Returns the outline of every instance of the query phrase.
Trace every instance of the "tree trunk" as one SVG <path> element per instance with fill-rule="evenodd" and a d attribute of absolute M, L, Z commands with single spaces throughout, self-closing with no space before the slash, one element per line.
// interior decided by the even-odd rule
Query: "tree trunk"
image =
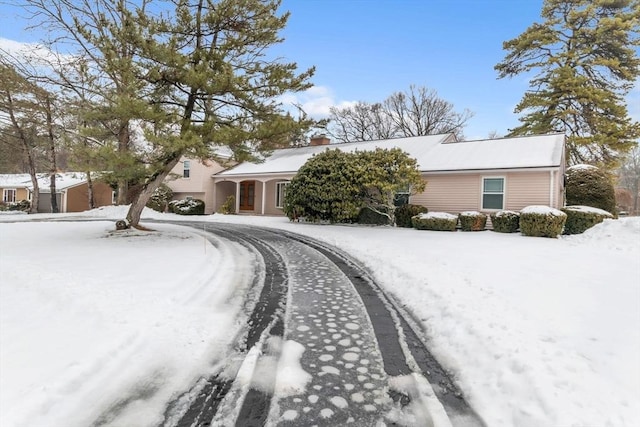
<path fill-rule="evenodd" d="M 36 170 L 33 161 L 32 157 L 29 153 L 28 157 L 29 171 L 33 187 L 31 202 L 29 213 L 38 213 L 39 195 L 39 186 L 36 174 Z"/>
<path fill-rule="evenodd" d="M 53 124 L 51 112 L 51 102 L 49 97 L 47 96 L 45 100 L 46 111 L 47 130 L 49 142 L 49 150 L 51 167 L 50 172 L 50 182 L 51 204 L 51 213 L 59 213 L 59 208 L 57 203 L 56 190 L 56 181 L 57 165 L 56 161 L 55 138 L 53 130 Z"/>
<path fill-rule="evenodd" d="M 130 141 L 129 122 L 127 121 L 121 125 L 118 134 L 118 152 L 122 154 L 122 153 L 126 153 L 129 149 Z M 117 185 L 117 198 L 116 205 L 125 205 L 129 203 L 129 184 L 128 180 L 123 178 L 118 180 Z"/>
<path fill-rule="evenodd" d="M 151 196 L 164 180 L 170 172 L 178 163 L 181 157 L 181 153 L 175 153 L 167 162 L 161 172 L 155 175 L 152 180 L 144 184 L 141 191 L 133 201 L 127 214 L 126 219 L 130 227 L 137 227 L 143 210 Z"/>
<path fill-rule="evenodd" d="M 95 209 L 95 201 L 94 197 L 93 184 L 90 171 L 87 171 L 86 174 L 87 179 L 88 195 L 88 201 L 89 209 Z"/>

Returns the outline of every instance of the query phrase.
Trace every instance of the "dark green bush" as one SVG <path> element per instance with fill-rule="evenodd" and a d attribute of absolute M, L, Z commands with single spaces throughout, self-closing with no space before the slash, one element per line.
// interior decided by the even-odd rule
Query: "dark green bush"
<path fill-rule="evenodd" d="M 577 165 L 567 169 L 566 176 L 566 206 L 588 206 L 602 209 L 615 215 L 616 209 L 615 190 L 611 180 L 605 172 L 593 166 L 585 165 Z"/>
<path fill-rule="evenodd" d="M 361 224 L 376 225 L 389 225 L 389 217 L 380 213 L 375 211 L 369 207 L 365 207 L 360 210 L 357 220 L 357 223 Z M 377 210 L 384 212 L 386 210 L 383 206 Z"/>
<path fill-rule="evenodd" d="M 204 215 L 205 206 L 205 202 L 201 200 L 197 199 L 185 199 L 183 200 L 176 200 L 169 202 L 169 208 L 170 212 L 181 215 Z"/>
<path fill-rule="evenodd" d="M 173 196 L 173 192 L 169 186 L 163 183 L 154 192 L 148 201 L 146 206 L 156 211 L 160 212 L 164 212 L 167 210 L 169 202 Z"/>
<path fill-rule="evenodd" d="M 613 218 L 612 214 L 606 211 L 596 208 L 581 206 L 568 206 L 561 209 L 567 216 L 564 228 L 563 234 L 580 234 L 607 218 Z"/>
<path fill-rule="evenodd" d="M 236 210 L 236 200 L 234 195 L 229 195 L 225 201 L 219 209 L 219 213 L 227 215 L 230 214 L 234 214 L 236 213 L 235 208 Z"/>
<path fill-rule="evenodd" d="M 520 214 L 517 212 L 505 210 L 496 212 L 490 214 L 491 222 L 493 227 L 493 231 L 497 232 L 508 233 L 513 233 L 517 232 L 519 228 Z"/>
<path fill-rule="evenodd" d="M 448 231 L 455 231 L 458 221 L 458 217 L 455 215 L 439 212 L 435 212 L 433 213 L 426 213 L 417 215 L 412 218 L 412 224 L 414 228 L 421 230 Z"/>
<path fill-rule="evenodd" d="M 486 225 L 487 217 L 485 214 L 479 212 L 473 211 L 469 211 L 465 212 L 461 212 L 458 216 L 460 222 L 461 230 L 464 231 L 483 231 Z"/>
<path fill-rule="evenodd" d="M 31 209 L 31 205 L 30 201 L 26 200 L 20 200 L 20 201 L 13 203 L 8 204 L 8 210 L 11 211 L 20 211 L 27 212 Z"/>
<path fill-rule="evenodd" d="M 520 229 L 522 234 L 526 236 L 555 238 L 562 233 L 567 216 L 564 212 L 545 206 L 528 206 L 521 211 L 520 216 Z"/>
<path fill-rule="evenodd" d="M 412 217 L 413 217 L 422 213 L 427 213 L 428 209 L 424 206 L 420 205 L 409 204 L 405 204 L 396 208 L 395 213 L 396 225 L 399 227 L 412 228 Z"/>

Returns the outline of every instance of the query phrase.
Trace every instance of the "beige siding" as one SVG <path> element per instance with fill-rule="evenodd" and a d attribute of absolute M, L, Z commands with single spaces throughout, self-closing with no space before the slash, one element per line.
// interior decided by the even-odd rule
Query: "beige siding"
<path fill-rule="evenodd" d="M 562 174 L 558 171 L 553 171 L 553 183 L 550 171 L 499 172 L 425 175 L 427 185 L 424 193 L 412 196 L 411 203 L 427 206 L 430 211 L 438 211 L 456 213 L 468 210 L 482 211 L 482 179 L 486 177 L 503 177 L 505 181 L 505 190 L 504 209 L 519 210 L 529 205 L 543 205 L 558 208 L 563 206 L 563 198 L 562 181 Z M 549 196 L 553 192 L 553 197 Z"/>
<path fill-rule="evenodd" d="M 278 179 L 276 180 L 268 181 L 266 185 L 266 194 L 265 215 L 284 215 L 283 208 L 276 208 L 276 183 L 281 182 L 285 182 L 289 180 Z"/>
<path fill-rule="evenodd" d="M 506 174 L 506 194 L 505 209 L 518 211 L 529 205 L 540 205 L 549 206 L 550 202 L 550 174 L 548 170 L 541 172 L 532 172 L 512 173 Z"/>
<path fill-rule="evenodd" d="M 235 199 L 236 193 L 236 183 L 229 181 L 223 181 L 215 184 L 215 201 L 213 205 L 213 211 L 218 212 L 223 204 L 225 203 L 229 196 L 233 196 Z"/>
<path fill-rule="evenodd" d="M 194 159 L 182 158 L 180 162 L 175 166 L 171 173 L 179 176 L 175 179 L 168 178 L 166 184 L 171 188 L 174 193 L 174 200 L 185 199 L 187 196 L 205 201 L 205 213 L 208 214 L 214 213 L 217 207 L 214 198 L 214 186 L 212 176 L 215 173 L 222 171 L 224 167 L 214 161 L 209 161 L 205 164 L 198 160 Z M 184 164 L 185 159 L 190 161 L 190 169 L 189 178 L 183 178 Z"/>
<path fill-rule="evenodd" d="M 426 176 L 427 185 L 424 193 L 412 196 L 410 203 L 424 205 L 431 211 L 438 211 L 455 213 L 470 210 L 478 210 L 480 206 L 480 174 L 448 174 L 446 175 L 430 175 Z"/>

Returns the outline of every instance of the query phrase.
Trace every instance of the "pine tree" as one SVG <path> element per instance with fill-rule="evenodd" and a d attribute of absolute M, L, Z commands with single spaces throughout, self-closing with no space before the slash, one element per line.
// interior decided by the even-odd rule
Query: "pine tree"
<path fill-rule="evenodd" d="M 530 82 L 530 88 L 515 109 L 515 113 L 522 113 L 521 125 L 511 130 L 510 135 L 534 134 L 566 131 L 568 159 L 571 164 L 583 163 L 600 164 L 611 170 L 631 146 L 634 140 L 640 136 L 640 125 L 629 117 L 624 97 L 640 74 L 640 60 L 637 55 L 640 9 L 639 0 L 545 0 L 541 15 L 544 21 L 532 25 L 515 39 L 504 42 L 503 46 L 507 53 L 505 59 L 495 66 L 500 78 L 511 77 L 525 73 L 535 73 Z"/>
<path fill-rule="evenodd" d="M 106 87 L 99 92 L 98 108 L 92 110 L 91 123 L 96 121 L 115 131 L 117 143 L 116 158 L 120 163 L 117 172 L 144 170 L 139 190 L 126 217 L 130 225 L 136 226 L 146 202 L 183 155 L 200 159 L 215 158 L 216 147 L 224 146 L 233 150 L 236 160 L 245 160 L 284 144 L 313 122 L 307 118 L 297 119 L 283 111 L 277 100 L 283 93 L 307 90 L 313 69 L 298 73 L 296 64 L 268 58 L 269 47 L 282 41 L 278 34 L 286 24 L 289 14 L 278 15 L 279 0 L 177 0 L 172 2 L 84 0 L 28 0 L 32 7 L 76 45 L 83 57 L 89 61 L 88 76 L 93 78 L 93 88 Z M 105 153 L 114 148 L 107 144 L 101 148 Z"/>

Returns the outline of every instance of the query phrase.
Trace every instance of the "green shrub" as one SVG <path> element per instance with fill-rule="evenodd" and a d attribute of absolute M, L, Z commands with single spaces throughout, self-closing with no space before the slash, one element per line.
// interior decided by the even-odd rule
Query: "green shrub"
<path fill-rule="evenodd" d="M 185 199 L 183 200 L 176 200 L 169 202 L 169 208 L 170 212 L 181 215 L 204 215 L 205 206 L 205 202 L 201 200 L 197 199 Z"/>
<path fill-rule="evenodd" d="M 428 213 L 428 209 L 424 206 L 420 205 L 409 204 L 405 204 L 396 208 L 395 215 L 396 225 L 400 227 L 411 228 L 412 226 L 412 217 L 413 217 L 422 213 Z"/>
<path fill-rule="evenodd" d="M 476 211 L 467 211 L 465 212 L 461 212 L 458 216 L 460 222 L 461 230 L 464 231 L 483 231 L 485 228 L 487 219 L 487 215 Z"/>
<path fill-rule="evenodd" d="M 519 228 L 520 216 L 521 215 L 517 212 L 505 210 L 492 213 L 490 215 L 491 220 L 493 228 L 493 231 L 497 232 L 508 233 L 513 233 L 517 232 Z"/>
<path fill-rule="evenodd" d="M 231 195 L 227 197 L 227 198 L 220 208 L 218 212 L 222 214 L 228 215 L 229 214 L 234 214 L 237 212 L 235 211 L 236 205 L 236 200 L 234 195 Z"/>
<path fill-rule="evenodd" d="M 20 201 L 8 204 L 8 210 L 11 211 L 18 211 L 29 212 L 31 205 L 30 201 L 26 200 L 20 200 Z"/>
<path fill-rule="evenodd" d="M 456 215 L 440 212 L 436 212 L 432 213 L 424 213 L 412 217 L 412 224 L 414 228 L 421 230 L 448 231 L 455 231 L 457 226 L 458 218 Z"/>
<path fill-rule="evenodd" d="M 577 165 L 567 169 L 566 176 L 566 206 L 588 206 L 602 209 L 615 215 L 616 209 L 615 190 L 611 180 L 605 172 L 593 166 L 587 165 Z"/>
<path fill-rule="evenodd" d="M 173 196 L 173 192 L 169 186 L 163 183 L 154 191 L 154 192 L 148 201 L 146 206 L 156 211 L 161 212 L 166 212 L 169 202 Z"/>
<path fill-rule="evenodd" d="M 522 234 L 526 236 L 555 238 L 561 234 L 567 217 L 565 213 L 559 210 L 545 206 L 528 206 L 523 209 L 520 214 L 520 229 Z"/>
<path fill-rule="evenodd" d="M 561 209 L 567 216 L 564 228 L 563 234 L 580 234 L 607 218 L 613 218 L 612 214 L 601 209 L 584 206 L 568 206 Z"/>
<path fill-rule="evenodd" d="M 357 223 L 361 224 L 376 225 L 389 225 L 389 217 L 380 213 L 375 211 L 369 207 L 365 207 L 360 210 L 357 220 Z M 377 209 L 383 212 L 386 210 L 384 207 Z"/>

